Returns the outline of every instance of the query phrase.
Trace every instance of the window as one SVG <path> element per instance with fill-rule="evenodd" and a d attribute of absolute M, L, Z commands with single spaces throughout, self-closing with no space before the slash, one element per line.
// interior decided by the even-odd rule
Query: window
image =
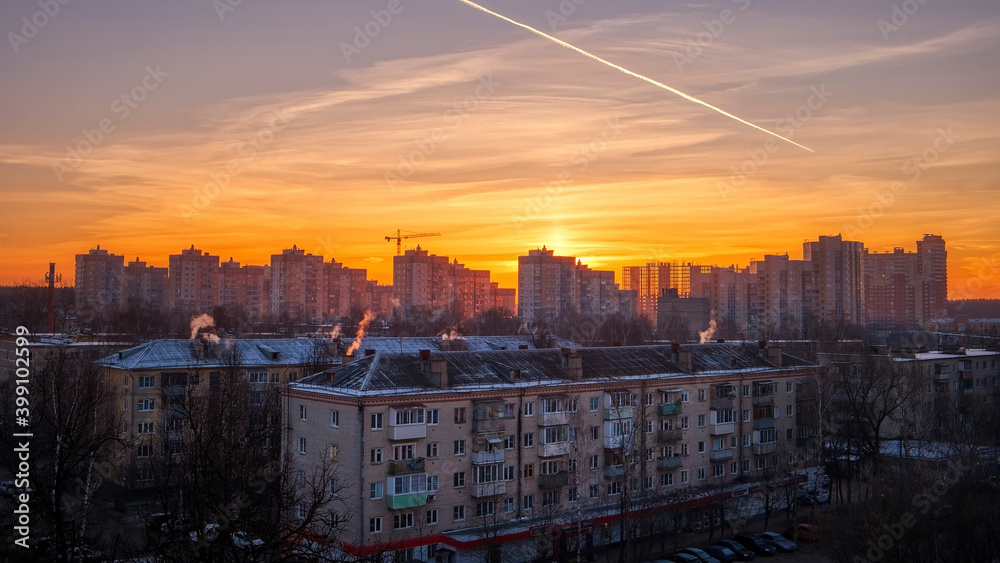
<path fill-rule="evenodd" d="M 389 494 L 394 496 L 426 492 L 427 480 L 424 474 L 411 474 L 399 476 L 389 477 L 388 484 Z"/>
<path fill-rule="evenodd" d="M 644 402 L 645 406 L 652 406 L 654 403 L 654 393 L 648 391 L 645 395 L 645 400 Z"/>
<path fill-rule="evenodd" d="M 572 399 L 569 404 L 569 411 L 574 413 L 579 411 L 579 400 L 577 399 Z"/>
<path fill-rule="evenodd" d="M 790 417 L 793 416 L 793 405 L 787 405 L 786 408 L 786 416 Z"/>
<path fill-rule="evenodd" d="M 460 521 L 464 521 L 466 518 L 466 507 L 463 505 L 458 505 L 453 507 L 453 520 L 457 522 Z"/>
<path fill-rule="evenodd" d="M 153 471 L 151 467 L 145 467 L 137 469 L 136 480 L 141 482 L 148 481 L 152 481 L 153 477 Z"/>
<path fill-rule="evenodd" d="M 690 396 L 689 391 L 683 390 L 681 396 L 682 394 L 682 403 L 689 403 L 690 401 Z"/>
<path fill-rule="evenodd" d="M 719 451 L 725 449 L 725 438 L 716 438 L 712 440 L 712 451 Z"/>
<path fill-rule="evenodd" d="M 337 461 L 339 456 L 339 446 L 331 444 L 329 447 L 329 461 Z"/>
<path fill-rule="evenodd" d="M 465 423 L 466 419 L 466 408 L 462 407 L 463 408 L 454 408 L 454 421 L 456 424 Z"/>
<path fill-rule="evenodd" d="M 703 388 L 699 388 L 701 389 L 698 389 L 698 401 L 701 402 L 705 402 L 707 398 L 707 390 Z"/>
<path fill-rule="evenodd" d="M 684 443 L 682 443 L 680 449 L 680 455 L 683 456 L 687 456 L 689 455 L 688 444 Z"/>
<path fill-rule="evenodd" d="M 299 417 L 301 421 L 306 421 L 307 419 L 307 409 L 306 405 L 299 405 Z"/>
<path fill-rule="evenodd" d="M 748 434 L 743 436 L 743 446 L 748 448 L 751 444 L 751 436 Z"/>
<path fill-rule="evenodd" d="M 375 482 L 370 484 L 370 499 L 375 500 L 382 499 L 384 492 L 384 486 L 382 482 Z"/>
<path fill-rule="evenodd" d="M 505 418 L 511 418 L 511 419 L 515 417 L 515 412 L 516 407 L 515 403 L 505 403 L 504 411 L 503 416 Z"/>
<path fill-rule="evenodd" d="M 267 383 L 268 379 L 268 373 L 265 371 L 249 371 L 248 374 L 248 379 L 249 383 L 254 384 L 262 384 Z"/>
<path fill-rule="evenodd" d="M 515 439 L 514 435 L 506 435 L 504 439 L 504 449 L 514 449 L 515 445 Z"/>
<path fill-rule="evenodd" d="M 334 478 L 330 478 L 328 481 L 329 491 L 333 496 L 339 496 L 340 488 L 338 480 Z"/>
<path fill-rule="evenodd" d="M 590 397 L 590 412 L 597 412 L 600 408 L 600 397 Z"/>
<path fill-rule="evenodd" d="M 426 457 L 430 458 L 434 458 L 438 457 L 438 443 L 428 443 L 426 446 Z"/>
<path fill-rule="evenodd" d="M 141 422 L 137 424 L 137 434 L 153 434 L 155 431 L 155 422 Z"/>
<path fill-rule="evenodd" d="M 546 444 L 563 443 L 572 441 L 570 428 L 567 426 L 555 426 L 553 427 L 546 427 L 542 429 L 542 443 Z"/>
<path fill-rule="evenodd" d="M 437 509 L 431 509 L 426 512 L 426 523 L 429 525 L 434 525 L 438 524 L 439 520 L 438 511 Z"/>
<path fill-rule="evenodd" d="M 530 510 L 533 508 L 534 496 L 533 494 L 523 495 L 522 504 L 522 508 L 525 510 Z"/>
<path fill-rule="evenodd" d="M 455 472 L 453 475 L 453 483 L 456 488 L 465 486 L 465 472 Z"/>
<path fill-rule="evenodd" d="M 698 427 L 705 427 L 706 425 L 706 415 L 702 414 L 698 414 Z"/>
<path fill-rule="evenodd" d="M 155 376 L 139 376 L 138 388 L 151 388 L 155 387 Z"/>
<path fill-rule="evenodd" d="M 568 460 L 568 470 L 571 472 L 575 472 L 577 469 L 577 459 L 575 458 L 571 458 L 573 459 Z"/>
<path fill-rule="evenodd" d="M 151 458 L 152 446 L 148 444 L 144 445 L 139 445 L 136 449 L 136 458 Z"/>
<path fill-rule="evenodd" d="M 679 420 L 680 429 L 685 430 L 689 429 L 689 424 L 688 417 L 686 416 L 682 416 Z"/>
<path fill-rule="evenodd" d="M 547 491 L 542 494 L 542 506 L 554 506 L 559 504 L 560 500 L 559 490 L 552 491 Z"/>
<path fill-rule="evenodd" d="M 619 495 L 622 491 L 622 485 L 621 481 L 612 481 L 607 484 L 607 494 L 610 496 Z"/>
<path fill-rule="evenodd" d="M 599 485 L 594 484 L 596 485 L 590 485 L 589 488 L 589 494 L 590 498 L 597 498 L 599 495 Z"/>
<path fill-rule="evenodd" d="M 589 465 L 591 469 L 597 469 L 599 466 L 599 459 L 598 455 L 592 455 L 590 458 L 590 463 Z"/>
<path fill-rule="evenodd" d="M 413 460 L 415 457 L 415 448 L 414 444 L 402 444 L 393 446 L 393 454 L 392 461 L 400 461 Z"/>
<path fill-rule="evenodd" d="M 371 416 L 371 430 L 382 430 L 384 427 L 384 413 L 373 413 Z"/>
<path fill-rule="evenodd" d="M 330 426 L 334 428 L 339 427 L 339 411 L 335 410 L 330 410 Z"/>
<path fill-rule="evenodd" d="M 514 466 L 505 466 L 503 476 L 504 480 L 511 481 L 515 479 L 515 470 Z"/>
<path fill-rule="evenodd" d="M 270 374 L 270 379 L 271 383 L 278 383 L 279 381 L 279 374 L 275 372 Z"/>
<path fill-rule="evenodd" d="M 776 429 L 773 428 L 769 429 L 765 429 L 760 431 L 760 443 L 764 444 L 777 442 L 777 433 Z"/>
<path fill-rule="evenodd" d="M 654 431 L 654 421 L 652 420 L 647 420 L 645 426 L 645 432 L 648 433 L 653 433 Z"/>
<path fill-rule="evenodd" d="M 788 393 L 792 393 L 793 391 L 793 382 L 791 381 L 786 381 L 786 392 Z"/>
<path fill-rule="evenodd" d="M 534 433 L 525 433 L 523 440 L 523 446 L 527 448 L 529 447 L 533 447 L 534 437 Z"/>
<path fill-rule="evenodd" d="M 525 402 L 523 406 L 524 417 L 530 417 L 534 416 L 534 402 Z"/>
<path fill-rule="evenodd" d="M 713 466 L 713 477 L 725 477 L 725 464 L 718 464 Z"/>
<path fill-rule="evenodd" d="M 775 418 L 776 419 L 780 417 L 780 413 L 781 411 L 780 407 L 776 406 L 775 405 L 773 412 L 773 418 Z"/>
<path fill-rule="evenodd" d="M 298 452 L 301 454 L 305 454 L 307 450 L 306 449 L 306 438 L 302 437 L 301 436 L 298 440 Z"/>
<path fill-rule="evenodd" d="M 749 409 L 744 409 L 743 412 L 743 422 L 750 422 L 751 420 L 751 410 Z"/>
<path fill-rule="evenodd" d="M 705 467 L 700 467 L 697 469 L 698 475 L 698 479 L 701 480 L 705 480 L 707 477 L 707 471 Z"/>
<path fill-rule="evenodd" d="M 793 437 L 793 429 L 789 428 L 786 431 L 786 439 L 787 441 L 791 441 Z"/>
<path fill-rule="evenodd" d="M 515 500 L 512 496 L 505 499 L 506 511 L 508 514 L 514 512 L 516 507 Z"/>
<path fill-rule="evenodd" d="M 730 463 L 730 472 L 733 476 L 734 475 L 738 474 L 738 462 L 734 461 Z"/>
<path fill-rule="evenodd" d="M 594 440 L 598 440 L 600 437 L 600 427 L 598 426 L 591 426 L 590 428 L 591 438 Z"/>
<path fill-rule="evenodd" d="M 372 464 L 381 464 L 383 461 L 383 448 L 374 448 L 370 450 L 370 460 Z"/>
<path fill-rule="evenodd" d="M 548 414 L 561 413 L 566 412 L 567 408 L 565 400 L 560 397 L 547 397 L 541 399 L 541 413 Z"/>
<path fill-rule="evenodd" d="M 672 486 L 674 483 L 674 477 L 673 473 L 665 473 L 660 475 L 660 486 Z"/>
<path fill-rule="evenodd" d="M 689 483 L 690 479 L 689 478 L 689 470 L 685 469 L 680 471 L 680 480 L 681 484 L 685 484 Z"/>
<path fill-rule="evenodd" d="M 576 502 L 579 498 L 578 489 L 574 487 L 567 490 L 567 498 L 568 502 Z"/>
<path fill-rule="evenodd" d="M 374 518 L 369 518 L 369 532 L 373 534 L 382 532 L 382 517 L 376 517 Z"/>
<path fill-rule="evenodd" d="M 429 475 L 427 478 L 427 492 L 435 492 L 439 490 L 439 476 L 435 475 Z"/>
<path fill-rule="evenodd" d="M 487 465 L 473 465 L 475 483 L 491 483 L 500 481 L 502 471 L 501 466 L 492 464 Z"/>
<path fill-rule="evenodd" d="M 393 417 L 392 421 L 394 426 L 402 426 L 423 424 L 425 411 L 421 408 L 406 408 L 397 410 L 393 409 L 392 412 Z"/>
<path fill-rule="evenodd" d="M 742 460 L 741 463 L 741 470 L 744 472 L 748 472 L 750 469 L 750 460 Z"/>
<path fill-rule="evenodd" d="M 426 412 L 426 420 L 428 425 L 435 425 L 439 424 L 439 409 L 428 409 Z"/>
<path fill-rule="evenodd" d="M 138 412 L 150 412 L 155 410 L 155 399 L 140 399 L 138 402 Z"/>
<path fill-rule="evenodd" d="M 455 440 L 453 444 L 454 455 L 465 455 L 466 448 L 466 444 L 465 440 Z"/>
<path fill-rule="evenodd" d="M 523 468 L 523 478 L 529 478 L 533 477 L 534 473 L 534 464 L 525 464 Z"/>
<path fill-rule="evenodd" d="M 737 448 L 738 446 L 738 437 L 734 435 L 730 437 L 730 448 Z"/>
<path fill-rule="evenodd" d="M 749 385 L 743 385 L 742 388 L 742 395 L 745 397 L 750 397 L 751 395 L 751 386 Z"/>
<path fill-rule="evenodd" d="M 393 517 L 393 528 L 396 530 L 411 528 L 413 527 L 413 513 L 404 513 L 400 514 L 395 514 Z"/>
<path fill-rule="evenodd" d="M 478 502 L 476 506 L 476 514 L 478 517 L 489 516 L 493 515 L 495 512 L 495 503 L 492 501 L 485 501 L 481 502 Z"/>
<path fill-rule="evenodd" d="M 647 490 L 653 489 L 655 484 L 654 481 L 654 477 L 652 476 L 646 476 L 644 482 L 644 488 Z"/>
<path fill-rule="evenodd" d="M 705 442 L 703 441 L 699 441 L 698 444 L 698 453 L 704 453 L 706 448 L 705 447 Z"/>
<path fill-rule="evenodd" d="M 647 448 L 645 451 L 644 459 L 648 462 L 653 461 L 654 457 L 654 450 L 651 448 Z"/>

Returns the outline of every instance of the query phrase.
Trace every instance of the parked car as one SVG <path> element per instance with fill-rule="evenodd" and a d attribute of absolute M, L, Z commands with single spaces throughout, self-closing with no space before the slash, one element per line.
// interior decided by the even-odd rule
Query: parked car
<path fill-rule="evenodd" d="M 782 534 L 787 538 L 801 542 L 814 543 L 819 541 L 818 527 L 812 524 L 800 523 L 786 529 Z"/>
<path fill-rule="evenodd" d="M 815 502 L 822 504 L 830 501 L 830 491 L 827 489 L 818 489 L 814 495 Z"/>
<path fill-rule="evenodd" d="M 235 547 L 242 549 L 254 548 L 254 549 L 262 547 L 265 543 L 261 540 L 251 536 L 245 532 L 239 531 L 232 534 L 232 541 Z"/>
<path fill-rule="evenodd" d="M 756 555 L 754 552 L 735 540 L 729 539 L 717 541 L 714 545 L 726 547 L 734 552 L 741 561 L 748 561 L 754 559 Z"/>
<path fill-rule="evenodd" d="M 670 556 L 669 560 L 675 563 L 699 563 L 702 561 L 697 557 L 687 553 L 678 552 Z"/>
<path fill-rule="evenodd" d="M 756 555 L 767 556 L 774 555 L 777 551 L 776 547 L 768 543 L 756 536 L 742 535 L 734 536 L 734 540 L 738 542 L 748 549 L 752 550 Z"/>
<path fill-rule="evenodd" d="M 703 563 L 720 563 L 720 561 L 709 554 L 705 551 L 697 548 L 687 548 L 683 548 L 677 552 L 695 556 L 699 560 Z"/>
<path fill-rule="evenodd" d="M 774 545 L 778 551 L 785 552 L 792 552 L 797 550 L 797 545 L 794 541 L 789 540 L 780 534 L 772 532 L 764 532 L 758 535 L 759 538 Z"/>
<path fill-rule="evenodd" d="M 703 550 L 713 557 L 717 559 L 722 563 L 731 563 L 740 560 L 738 556 L 733 550 L 726 546 L 718 545 L 710 545 Z M 751 551 L 751 556 L 753 555 Z"/>

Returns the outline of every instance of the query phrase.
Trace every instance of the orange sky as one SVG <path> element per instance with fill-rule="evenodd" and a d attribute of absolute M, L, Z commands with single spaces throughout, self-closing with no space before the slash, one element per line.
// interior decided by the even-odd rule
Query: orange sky
<path fill-rule="evenodd" d="M 115 253 L 166 266 L 167 256 L 191 245 L 244 263 L 261 264 L 292 244 L 371 272 L 372 277 L 390 284 L 393 245 L 382 238 L 398 229 L 444 235 L 410 242 L 477 268 L 491 269 L 503 286 L 515 287 L 517 255 L 543 245 L 602 269 L 657 260 L 743 265 L 770 252 L 801 258 L 802 241 L 839 233 L 881 252 L 901 245 L 911 252 L 924 233 L 941 234 L 948 243 L 951 298 L 1000 297 L 1000 198 L 996 197 L 1000 82 L 994 56 L 1000 49 L 1000 7 L 976 0 L 946 6 L 924 5 L 908 24 L 885 37 L 876 24 L 892 12 L 883 6 L 805 7 L 785 0 L 740 11 L 734 1 L 735 20 L 691 58 L 690 45 L 727 4 L 667 8 L 653 1 L 590 6 L 560 22 L 546 16 L 559 2 L 486 5 L 766 127 L 780 131 L 817 152 L 808 153 L 466 7 L 445 0 L 410 6 L 348 62 L 342 48 L 385 2 L 306 7 L 294 12 L 246 3 L 223 19 L 191 8 L 118 4 L 115 10 L 74 5 L 15 53 L 0 54 L 4 76 L 0 138 L 0 284 L 40 279 L 52 260 L 67 281 L 73 277 L 73 256 L 99 244 Z M 66 164 L 66 146 L 80 144 L 104 118 L 114 127 L 80 163 Z M 125 118 L 113 100 L 143 84 L 152 85 Z M 26 8 L 4 5 L 0 21 L 18 21 Z M 229 182 L 217 190 L 209 184 L 230 166 Z M 155 84 L 146 75 L 158 66 L 167 75 Z"/>

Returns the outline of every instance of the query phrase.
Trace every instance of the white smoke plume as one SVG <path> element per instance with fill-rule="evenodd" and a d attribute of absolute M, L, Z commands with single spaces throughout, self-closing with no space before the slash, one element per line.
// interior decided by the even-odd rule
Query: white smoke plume
<path fill-rule="evenodd" d="M 368 326 L 375 316 L 371 311 L 365 311 L 364 317 L 359 324 L 355 339 L 346 351 L 346 355 L 352 355 L 360 348 Z"/>
<path fill-rule="evenodd" d="M 713 339 L 716 332 L 717 325 L 715 320 L 710 320 L 709 327 L 704 331 L 699 331 L 699 335 L 700 343 L 703 344 Z"/>
<path fill-rule="evenodd" d="M 338 338 L 342 336 L 341 326 L 340 324 L 336 324 L 332 330 L 330 334 L 330 339 L 334 339 Z"/>
<path fill-rule="evenodd" d="M 458 331 L 452 328 L 453 329 L 448 329 L 442 333 L 440 335 L 443 341 L 457 340 L 465 338 Z"/>
<path fill-rule="evenodd" d="M 190 339 L 194 339 L 197 337 L 200 330 L 208 328 L 214 328 L 215 326 L 213 317 L 204 313 L 203 314 L 192 316 L 190 320 Z M 216 337 L 214 341 L 218 341 L 218 337 Z"/>

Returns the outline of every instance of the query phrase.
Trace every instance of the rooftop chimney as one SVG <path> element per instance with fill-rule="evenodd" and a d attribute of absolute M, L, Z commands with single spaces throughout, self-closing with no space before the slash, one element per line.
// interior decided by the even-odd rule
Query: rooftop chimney
<path fill-rule="evenodd" d="M 768 362 L 772 364 L 776 367 L 782 367 L 782 350 L 780 346 L 770 345 L 767 349 L 768 358 Z"/>
<path fill-rule="evenodd" d="M 425 361 L 426 361 L 430 360 L 430 356 L 431 352 L 429 349 L 423 349 L 419 350 L 419 356 L 420 360 Z"/>
<path fill-rule="evenodd" d="M 355 355 L 353 354 L 345 354 L 341 356 L 342 360 L 342 364 L 346 365 L 350 363 L 355 359 Z"/>
<path fill-rule="evenodd" d="M 375 350 L 377 349 L 366 349 L 365 352 L 365 357 L 367 357 L 375 355 L 377 351 Z"/>
<path fill-rule="evenodd" d="M 573 352 L 567 356 L 567 368 L 570 375 L 573 379 L 582 379 L 583 375 L 582 356 L 578 353 Z"/>
<path fill-rule="evenodd" d="M 526 350 L 530 347 L 526 344 L 520 344 L 518 347 L 519 350 Z"/>
<path fill-rule="evenodd" d="M 693 365 L 691 351 L 689 350 L 680 349 L 677 353 L 678 358 L 678 362 L 684 371 L 693 372 Z"/>
<path fill-rule="evenodd" d="M 430 361 L 430 371 L 431 379 L 435 381 L 441 389 L 449 386 L 449 380 L 447 368 L 447 360 L 443 358 L 435 358 Z"/>

